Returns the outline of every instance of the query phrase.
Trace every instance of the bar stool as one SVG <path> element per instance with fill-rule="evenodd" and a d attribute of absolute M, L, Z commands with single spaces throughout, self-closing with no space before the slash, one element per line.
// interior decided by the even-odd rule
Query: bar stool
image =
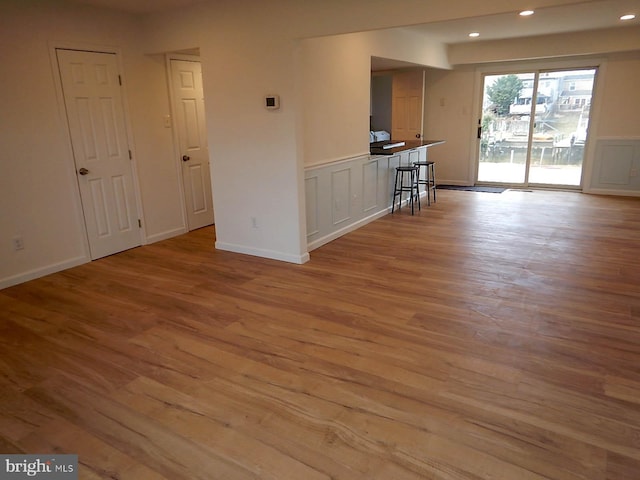
<path fill-rule="evenodd" d="M 435 169 L 435 162 L 431 161 L 425 161 L 421 162 L 414 162 L 413 164 L 418 170 L 418 175 L 417 182 L 418 188 L 418 196 L 419 194 L 419 185 L 425 185 L 426 189 L 428 206 L 432 205 L 431 204 L 431 192 L 433 192 L 433 202 L 436 203 L 436 192 Z M 420 171 L 423 166 L 425 167 L 425 178 L 421 180 Z"/>
<path fill-rule="evenodd" d="M 411 213 L 414 214 L 414 203 L 417 199 L 419 209 L 421 209 L 418 183 L 419 171 L 419 167 L 408 165 L 410 166 L 400 166 L 396 167 L 396 171 L 394 187 L 394 192 L 392 202 L 392 213 L 394 212 L 395 208 L 396 197 L 399 197 L 399 211 L 402 203 L 402 192 L 409 192 L 409 200 L 411 204 Z M 408 184 L 405 185 L 405 180 L 408 180 Z"/>

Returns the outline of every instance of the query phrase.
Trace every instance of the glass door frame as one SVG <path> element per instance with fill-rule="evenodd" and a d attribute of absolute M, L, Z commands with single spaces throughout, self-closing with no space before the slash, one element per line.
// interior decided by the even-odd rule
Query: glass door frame
<path fill-rule="evenodd" d="M 474 132 L 478 130 L 476 138 L 475 159 L 473 177 L 476 185 L 490 185 L 523 188 L 533 187 L 540 188 L 582 191 L 587 171 L 587 148 L 589 137 L 593 135 L 591 127 L 588 129 L 581 166 L 580 181 L 578 185 L 539 183 L 533 183 L 529 181 L 532 156 L 533 139 L 536 127 L 535 116 L 535 110 L 538 99 L 538 88 L 541 75 L 547 73 L 566 71 L 595 70 L 591 96 L 591 106 L 588 117 L 589 125 L 593 125 L 594 106 L 597 102 L 597 90 L 598 77 L 602 75 L 603 60 L 593 59 L 585 61 L 539 62 L 535 61 L 510 65 L 506 65 L 483 67 L 477 69 L 477 79 L 475 107 L 477 122 L 474 122 Z M 481 156 L 481 135 L 486 77 L 491 76 L 508 75 L 510 74 L 533 74 L 533 81 L 531 104 L 528 129 L 524 179 L 522 183 L 511 183 L 478 180 Z"/>

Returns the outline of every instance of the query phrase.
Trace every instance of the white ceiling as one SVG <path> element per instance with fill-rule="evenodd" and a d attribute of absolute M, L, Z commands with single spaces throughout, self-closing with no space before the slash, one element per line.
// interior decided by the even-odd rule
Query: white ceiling
<path fill-rule="evenodd" d="M 520 37 L 533 37 L 540 35 L 574 32 L 636 25 L 640 25 L 640 0 L 596 0 L 570 5 L 535 10 L 535 15 L 524 17 L 519 16 L 518 11 L 497 15 L 464 18 L 455 20 L 403 27 L 447 44 L 453 44 L 505 39 Z M 371 71 L 381 71 L 412 67 L 413 64 L 391 59 L 372 57 Z M 629 13 L 636 13 L 636 19 L 622 22 L 619 17 Z M 468 37 L 470 32 L 478 32 L 481 36 L 474 38 Z"/>
<path fill-rule="evenodd" d="M 531 17 L 520 17 L 515 10 L 510 13 L 478 17 L 465 18 L 449 21 L 410 26 L 409 28 L 446 43 L 456 43 L 494 39 L 500 39 L 606 28 L 627 25 L 640 25 L 640 0 L 586 0 L 576 4 L 540 9 Z M 74 2 L 133 13 L 149 13 L 185 7 L 198 3 L 216 0 L 73 0 Z M 618 17 L 627 13 L 635 13 L 639 17 L 628 22 L 621 22 Z M 477 39 L 470 39 L 467 34 L 474 31 L 481 33 Z"/>
<path fill-rule="evenodd" d="M 512 38 L 600 29 L 640 24 L 640 0 L 600 0 L 584 2 L 577 4 L 537 9 L 534 15 L 523 17 L 518 15 L 518 11 L 497 15 L 461 19 L 457 20 L 412 26 L 408 28 L 428 35 L 448 44 L 475 41 Z M 633 12 L 637 15 L 636 19 L 624 22 L 620 20 L 620 16 Z M 481 35 L 473 40 L 467 35 L 472 32 L 477 32 Z"/>
<path fill-rule="evenodd" d="M 150 13 L 167 10 L 187 7 L 194 4 L 202 2 L 206 0 L 71 0 L 75 3 L 78 3 L 111 9 L 135 14 L 144 13 Z"/>

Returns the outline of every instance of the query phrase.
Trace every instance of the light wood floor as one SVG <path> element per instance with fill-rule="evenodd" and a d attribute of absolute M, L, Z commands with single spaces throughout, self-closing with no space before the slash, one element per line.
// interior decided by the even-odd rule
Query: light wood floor
<path fill-rule="evenodd" d="M 213 228 L 132 250 L 0 292 L 0 453 L 79 453 L 81 479 L 263 479 L 286 480 L 347 479 L 636 480 L 640 478 L 640 199 L 598 197 L 565 192 L 507 192 L 499 194 L 439 190 L 438 202 L 412 218 L 405 208 L 312 252 L 310 263 L 300 266 L 213 250 Z"/>

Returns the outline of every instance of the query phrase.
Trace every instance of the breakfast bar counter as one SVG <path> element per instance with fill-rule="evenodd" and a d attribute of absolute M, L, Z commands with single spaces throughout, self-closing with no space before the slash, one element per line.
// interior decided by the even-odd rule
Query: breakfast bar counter
<path fill-rule="evenodd" d="M 394 155 L 404 151 L 411 150 L 423 147 L 429 147 L 444 143 L 444 140 L 437 140 L 419 139 L 417 140 L 409 140 L 396 142 L 394 141 L 388 141 L 374 142 L 370 144 L 370 151 L 371 155 Z"/>

